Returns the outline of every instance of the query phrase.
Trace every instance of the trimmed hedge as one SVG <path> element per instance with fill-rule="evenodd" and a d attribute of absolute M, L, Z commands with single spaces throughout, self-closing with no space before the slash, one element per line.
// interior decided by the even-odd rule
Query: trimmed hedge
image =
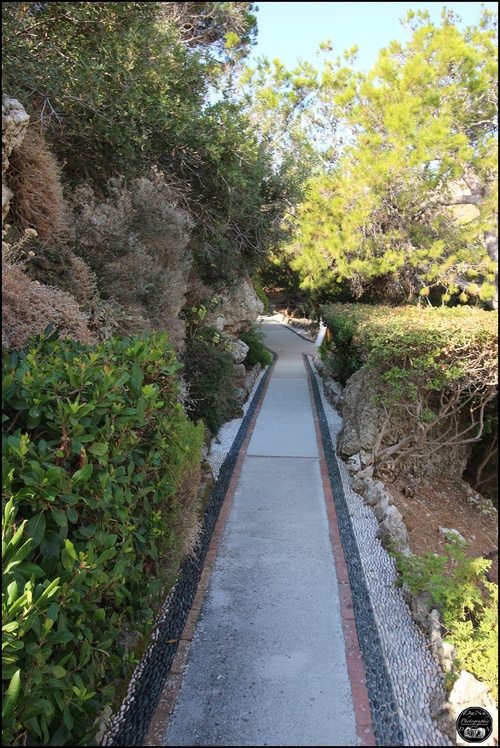
<path fill-rule="evenodd" d="M 166 575 L 173 575 L 172 558 L 182 554 L 186 497 L 183 484 L 191 485 L 191 503 L 198 501 L 198 484 L 191 473 L 201 461 L 203 425 L 189 422 L 179 401 L 178 360 L 164 333 L 108 341 L 93 347 L 47 335 L 37 337 L 20 352 L 3 352 L 3 674 L 3 745 L 93 745 L 97 716 L 113 697 L 116 680 L 127 675 L 119 636 L 125 627 L 147 636 L 165 593 Z"/>
<path fill-rule="evenodd" d="M 497 421 L 496 405 L 498 394 L 498 313 L 469 307 L 451 308 L 389 307 L 358 304 L 332 304 L 322 308 L 321 313 L 330 332 L 321 345 L 321 353 L 334 377 L 344 382 L 361 367 L 372 370 L 377 403 L 386 411 L 386 421 L 373 457 L 375 467 L 387 466 L 393 469 L 411 454 L 428 457 L 438 450 L 453 445 L 480 444 L 487 450 L 495 432 Z M 407 434 L 399 443 L 383 447 L 382 440 L 391 429 L 394 416 L 402 417 L 407 426 Z"/>

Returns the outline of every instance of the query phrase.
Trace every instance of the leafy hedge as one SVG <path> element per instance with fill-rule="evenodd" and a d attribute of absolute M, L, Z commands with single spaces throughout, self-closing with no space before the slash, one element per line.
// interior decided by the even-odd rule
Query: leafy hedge
<path fill-rule="evenodd" d="M 498 313 L 470 307 L 418 307 L 414 306 L 394 307 L 339 303 L 323 306 L 320 311 L 331 334 L 331 342 L 325 344 L 325 353 L 333 352 L 336 358 L 339 350 L 344 354 L 346 364 L 354 371 L 367 364 L 374 368 L 381 364 L 398 366 L 420 374 L 438 376 L 443 382 L 459 378 L 465 370 L 470 359 L 485 355 L 485 362 L 488 368 L 485 372 L 487 378 L 494 372 L 498 341 Z M 456 364 L 452 371 L 442 375 L 444 359 Z"/>
<path fill-rule="evenodd" d="M 41 335 L 19 353 L 3 351 L 3 670 L 3 745 L 91 745 L 99 712 L 112 700 L 116 678 L 125 675 L 124 651 L 118 636 L 127 627 L 147 636 L 165 590 L 165 576 L 172 573 L 172 555 L 182 553 L 183 508 L 177 497 L 183 482 L 192 486 L 190 500 L 196 503 L 197 483 L 188 472 L 201 461 L 203 425 L 189 422 L 179 402 L 178 370 L 181 366 L 164 334 L 151 334 L 106 342 L 92 348 L 71 340 L 59 341 L 55 335 Z"/>
<path fill-rule="evenodd" d="M 373 462 L 393 468 L 409 455 L 417 453 L 425 457 L 446 446 L 483 443 L 487 444 L 496 430 L 497 417 L 495 406 L 498 394 L 498 313 L 469 307 L 451 308 L 388 307 L 359 304 L 332 304 L 322 308 L 321 312 L 330 333 L 322 343 L 321 352 L 334 376 L 345 382 L 353 372 L 364 366 L 371 370 L 379 404 L 386 412 L 386 432 L 396 415 L 403 416 L 408 426 L 408 434 L 400 443 L 383 448 L 382 442 L 385 432 L 380 435 Z"/>

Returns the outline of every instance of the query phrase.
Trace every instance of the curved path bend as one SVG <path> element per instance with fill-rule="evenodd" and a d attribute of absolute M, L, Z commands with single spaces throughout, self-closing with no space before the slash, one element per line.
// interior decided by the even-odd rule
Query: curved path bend
<path fill-rule="evenodd" d="M 263 322 L 266 344 L 277 356 L 244 441 L 206 560 L 196 599 L 186 624 L 177 654 L 144 745 L 184 746 L 334 746 L 375 745 L 363 664 L 358 643 L 348 574 L 339 534 L 307 358 L 315 353 L 314 344 L 272 320 Z"/>

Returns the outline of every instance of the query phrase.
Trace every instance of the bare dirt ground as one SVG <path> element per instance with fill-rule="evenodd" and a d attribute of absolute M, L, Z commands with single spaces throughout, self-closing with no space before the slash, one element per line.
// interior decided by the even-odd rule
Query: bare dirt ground
<path fill-rule="evenodd" d="M 428 551 L 443 554 L 446 536 L 440 531 L 440 527 L 457 530 L 468 543 L 467 554 L 472 557 L 482 556 L 491 560 L 492 564 L 488 573 L 489 580 L 498 583 L 498 517 L 496 511 L 490 511 L 473 500 L 476 495 L 467 483 L 446 477 L 430 481 L 397 479 L 394 483 L 384 482 L 385 489 L 402 515 L 409 534 L 410 551 L 420 556 Z"/>

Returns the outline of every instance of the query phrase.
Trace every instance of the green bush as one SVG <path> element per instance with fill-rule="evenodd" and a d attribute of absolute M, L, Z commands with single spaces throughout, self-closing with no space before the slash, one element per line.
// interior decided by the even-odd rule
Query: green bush
<path fill-rule="evenodd" d="M 260 282 L 257 278 L 252 278 L 252 285 L 255 292 L 264 305 L 264 314 L 267 314 L 269 309 L 269 302 L 266 294 Z"/>
<path fill-rule="evenodd" d="M 343 379 L 362 366 L 371 372 L 376 402 L 385 410 L 386 420 L 374 454 L 374 463 L 394 469 L 411 455 L 427 457 L 439 449 L 479 443 L 492 444 L 494 434 L 491 428 L 498 394 L 498 313 L 474 308 L 447 308 L 389 307 L 358 304 L 333 304 L 322 308 L 322 315 L 331 334 L 331 343 L 324 343 L 325 357 L 331 371 L 338 372 Z M 396 419 L 407 424 L 406 433 L 398 444 L 389 444 Z"/>
<path fill-rule="evenodd" d="M 273 360 L 272 354 L 270 352 L 265 346 L 263 342 L 264 337 L 260 328 L 256 325 L 254 325 L 251 330 L 239 334 L 239 338 L 249 346 L 249 349 L 243 363 L 247 366 L 251 367 L 258 363 L 263 367 L 271 364 Z"/>
<path fill-rule="evenodd" d="M 128 676 L 118 638 L 125 627 L 147 636 L 165 592 L 165 575 L 172 572 L 172 549 L 179 549 L 183 507 L 176 494 L 196 461 L 201 462 L 202 424 L 189 423 L 179 402 L 178 361 L 164 333 L 112 340 L 92 347 L 69 340 L 61 341 L 53 335 L 40 336 L 20 352 L 3 352 L 3 663 L 3 745 L 92 745 L 97 715 L 112 701 L 116 680 Z"/>
<path fill-rule="evenodd" d="M 200 329 L 195 336 L 187 340 L 183 358 L 185 366 L 185 375 L 189 390 L 189 401 L 187 405 L 187 412 L 193 420 L 201 419 L 214 436 L 218 433 L 222 425 L 228 421 L 241 416 L 242 410 L 236 398 L 236 392 L 233 361 L 229 353 L 224 348 L 226 341 L 220 337 L 216 330 L 209 327 Z"/>
<path fill-rule="evenodd" d="M 354 338 L 356 329 L 355 323 L 348 313 L 339 314 L 336 307 L 329 308 L 325 307 L 322 310 L 323 316 L 328 332 L 320 346 L 320 357 L 327 362 L 332 377 L 344 385 L 351 375 L 360 368 L 362 364 L 359 350 Z"/>
<path fill-rule="evenodd" d="M 432 599 L 432 605 L 440 610 L 440 619 L 446 630 L 445 638 L 456 647 L 456 669 L 465 669 L 490 687 L 494 700 L 498 701 L 498 585 L 487 581 L 486 573 L 492 562 L 483 558 L 471 558 L 466 555 L 467 543 L 455 539 L 445 545 L 447 556 L 439 555 L 429 552 L 422 557 L 396 555 L 396 562 L 400 574 L 399 583 L 406 583 L 413 593 L 430 592 Z"/>

